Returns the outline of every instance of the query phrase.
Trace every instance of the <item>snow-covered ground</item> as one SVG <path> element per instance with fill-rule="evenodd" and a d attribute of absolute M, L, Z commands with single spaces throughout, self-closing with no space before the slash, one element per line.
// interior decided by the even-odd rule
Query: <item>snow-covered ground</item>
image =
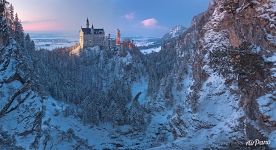
<path fill-rule="evenodd" d="M 77 38 L 79 38 L 78 34 L 72 34 L 56 33 L 48 34 L 50 33 L 44 34 L 46 33 L 30 33 L 31 37 L 34 41 L 36 46 L 36 49 L 42 49 L 53 50 L 57 48 L 69 47 L 74 45 L 78 43 L 79 39 Z M 135 45 L 139 48 L 141 47 L 141 51 L 143 54 L 147 54 L 155 52 L 159 52 L 161 49 L 160 45 L 152 48 L 152 47 L 159 39 L 160 38 L 148 37 L 122 37 L 123 41 L 125 39 L 130 39 L 134 41 Z M 151 48 L 146 48 L 149 47 Z"/>
<path fill-rule="evenodd" d="M 162 49 L 161 48 L 160 44 L 157 43 L 161 40 L 159 38 L 149 37 L 140 37 L 138 38 L 132 38 L 134 41 L 135 45 L 139 48 L 142 53 L 146 55 L 147 54 L 149 54 L 154 52 L 158 52 Z"/>
<path fill-rule="evenodd" d="M 78 35 L 65 34 L 61 33 L 46 34 L 42 33 L 30 33 L 32 40 L 34 40 L 36 47 L 36 49 L 43 49 L 52 50 L 57 48 L 68 47 L 75 45 L 77 42 L 78 44 Z"/>
<path fill-rule="evenodd" d="M 60 102 L 59 102 L 50 97 L 46 100 L 46 101 L 44 105 L 46 109 L 46 113 L 44 119 L 43 117 L 43 122 L 48 122 L 48 124 L 43 126 L 44 130 L 48 128 L 50 128 L 50 130 L 54 130 L 53 127 L 60 130 L 65 132 L 69 130 L 69 129 L 73 129 L 75 135 L 83 139 L 87 139 L 89 145 L 94 145 L 96 149 L 98 149 L 102 148 L 105 143 L 112 143 L 111 139 L 109 134 L 113 127 L 109 124 L 103 124 L 102 123 L 101 128 L 85 125 L 77 118 L 73 116 L 69 116 L 65 117 L 64 114 L 65 108 L 70 106 L 64 103 Z M 60 145 L 60 143 L 52 143 L 55 145 Z"/>
<path fill-rule="evenodd" d="M 141 52 L 144 54 L 149 54 L 155 52 L 159 52 L 161 50 L 161 46 L 158 46 L 160 47 L 156 47 L 147 49 L 141 49 Z"/>
<path fill-rule="evenodd" d="M 159 38 L 151 37 L 130 37 L 130 39 L 134 40 L 134 42 L 137 47 L 148 46 L 154 45 L 155 42 L 159 40 Z"/>
<path fill-rule="evenodd" d="M 275 96 L 272 94 L 268 94 L 263 96 L 262 96 L 257 99 L 257 101 L 260 107 L 259 106 L 261 113 L 262 113 L 268 116 L 273 120 L 275 121 L 276 119 L 276 102 L 273 100 L 275 100 Z"/>

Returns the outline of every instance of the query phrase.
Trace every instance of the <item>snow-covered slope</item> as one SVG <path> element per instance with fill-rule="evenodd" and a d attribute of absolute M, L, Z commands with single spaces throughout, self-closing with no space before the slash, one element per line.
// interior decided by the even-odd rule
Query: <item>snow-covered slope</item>
<path fill-rule="evenodd" d="M 0 77 L 0 129 L 0 148 L 3 149 L 60 149 L 97 149 L 121 147 L 127 145 L 128 147 L 134 144 L 127 139 L 122 138 L 116 139 L 116 136 L 120 137 L 120 132 L 131 132 L 129 126 L 114 128 L 111 123 L 102 124 L 99 126 L 94 126 L 90 124 L 84 124 L 71 107 L 77 107 L 76 105 L 68 104 L 56 100 L 51 97 L 43 96 L 37 92 L 35 85 L 31 80 L 29 73 L 30 69 L 23 58 L 25 55 L 17 47 L 17 43 L 12 39 L 5 48 L 1 50 Z M 23 68 L 25 66 L 28 68 Z"/>
<path fill-rule="evenodd" d="M 163 41 L 168 40 L 174 38 L 176 38 L 183 34 L 187 29 L 187 28 L 181 25 L 177 25 L 179 26 L 176 26 L 171 29 L 170 30 L 168 33 L 163 36 L 162 40 L 165 40 Z"/>
<path fill-rule="evenodd" d="M 0 147 L 24 147 L 26 148 L 34 144 L 36 138 L 38 138 L 40 130 L 42 114 L 42 98 L 38 94 L 38 93 L 32 90 L 32 84 L 28 75 L 29 71 L 30 71 L 26 63 L 22 57 L 22 54 L 16 46 L 16 42 L 14 40 L 10 40 L 9 44 L 1 50 L 0 79 L 0 120 L 1 124 L 0 143 Z M 2 133 L 6 133 L 9 138 L 3 137 Z M 9 140 L 7 139 L 12 138 Z"/>
<path fill-rule="evenodd" d="M 275 1 L 271 0 L 263 1 L 228 1 L 217 0 L 209 7 L 208 11 L 194 18 L 193 25 L 176 43 L 168 42 L 165 46 L 170 48 L 174 46 L 177 50 L 178 58 L 179 63 L 186 63 L 190 55 L 194 58 L 189 62 L 193 67 L 193 84 L 188 89 L 192 91 L 185 101 L 190 105 L 183 106 L 183 110 L 191 108 L 190 114 L 194 116 L 193 120 L 205 123 L 194 131 L 188 127 L 187 133 L 184 137 L 155 149 L 189 149 L 216 148 L 251 148 L 246 146 L 246 141 L 258 139 L 265 141 L 271 144 L 263 144 L 263 148 L 274 147 L 271 143 L 275 142 L 275 120 L 274 116 L 275 102 L 273 102 L 275 91 L 274 61 L 270 60 L 275 56 L 275 39 L 271 38 L 258 38 L 261 36 L 272 37 L 269 33 L 275 33 L 275 29 L 272 24 L 275 22 L 275 17 L 268 17 L 272 15 L 275 7 Z M 194 127 L 200 125 L 200 123 L 193 124 L 194 121 L 187 121 Z M 184 117 L 188 116 L 189 112 L 184 112 Z M 256 16 L 255 20 L 247 16 Z M 189 120 L 186 118 L 178 120 Z M 187 52 L 191 52 L 189 56 Z"/>

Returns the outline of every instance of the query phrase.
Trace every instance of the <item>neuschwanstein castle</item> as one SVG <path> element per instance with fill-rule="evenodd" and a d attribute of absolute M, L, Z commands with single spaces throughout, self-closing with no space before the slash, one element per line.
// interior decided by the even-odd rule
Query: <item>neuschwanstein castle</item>
<path fill-rule="evenodd" d="M 131 40 L 124 40 L 122 43 L 121 40 L 121 34 L 119 29 L 117 29 L 116 38 L 117 39 L 112 39 L 109 33 L 108 36 L 105 36 L 105 32 L 103 28 L 97 29 L 98 28 L 94 28 L 93 23 L 90 28 L 90 25 L 89 20 L 87 17 L 86 24 L 86 28 L 81 27 L 80 34 L 80 38 L 79 42 L 80 46 L 81 49 L 89 47 L 99 46 L 112 48 L 123 49 L 127 48 L 131 49 L 131 48 L 135 47 L 135 46 Z"/>
<path fill-rule="evenodd" d="M 89 21 L 87 18 L 86 23 L 86 28 L 82 28 L 81 26 L 80 35 L 80 44 L 81 48 L 88 47 L 92 47 L 97 45 L 100 46 L 104 46 L 105 37 L 105 33 L 104 29 L 98 29 L 94 28 L 93 23 L 91 27 L 90 26 Z"/>

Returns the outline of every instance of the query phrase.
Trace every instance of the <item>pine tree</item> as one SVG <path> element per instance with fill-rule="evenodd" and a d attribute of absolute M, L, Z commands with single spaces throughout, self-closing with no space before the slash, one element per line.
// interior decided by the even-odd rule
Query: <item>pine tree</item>
<path fill-rule="evenodd" d="M 24 43 L 26 50 L 30 51 L 34 51 L 35 50 L 35 46 L 34 41 L 32 41 L 29 34 L 26 34 L 25 39 L 25 45 Z"/>
<path fill-rule="evenodd" d="M 132 126 L 137 129 L 140 130 L 144 128 L 146 123 L 145 119 L 144 108 L 142 105 L 141 106 L 138 100 L 140 96 L 143 93 L 139 92 L 134 98 L 132 102 L 131 106 L 129 110 L 129 121 Z"/>
<path fill-rule="evenodd" d="M 9 29 L 6 18 L 6 13 L 5 15 L 6 10 L 6 6 L 7 2 L 5 0 L 1 0 L 0 3 L 0 45 L 5 45 L 7 43 L 9 36 Z"/>
<path fill-rule="evenodd" d="M 9 13 L 8 24 L 13 31 L 14 29 L 14 8 L 12 4 L 9 6 Z"/>
<path fill-rule="evenodd" d="M 10 22 L 11 15 L 10 14 L 10 10 L 9 12 L 10 7 L 9 3 L 6 2 L 5 5 L 5 9 L 4 14 L 7 21 L 8 26 L 10 26 L 12 22 Z"/>
<path fill-rule="evenodd" d="M 21 47 L 24 47 L 24 33 L 23 28 L 21 22 L 18 17 L 17 13 L 16 12 L 14 23 L 15 30 L 14 31 L 14 37 L 15 39 Z"/>
<path fill-rule="evenodd" d="M 5 11 L 5 9 L 6 1 L 4 0 L 0 0 L 0 9 L 1 17 Z"/>

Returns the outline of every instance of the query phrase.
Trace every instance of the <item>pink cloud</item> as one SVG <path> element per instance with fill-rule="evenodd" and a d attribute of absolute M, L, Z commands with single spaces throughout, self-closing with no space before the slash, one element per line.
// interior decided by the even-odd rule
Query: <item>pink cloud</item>
<path fill-rule="evenodd" d="M 148 18 L 150 19 L 146 19 L 141 22 L 144 27 L 156 27 L 158 23 L 158 21 L 154 18 Z"/>
<path fill-rule="evenodd" d="M 131 13 L 125 14 L 124 17 L 126 20 L 133 20 L 135 18 L 135 14 L 133 12 Z"/>

